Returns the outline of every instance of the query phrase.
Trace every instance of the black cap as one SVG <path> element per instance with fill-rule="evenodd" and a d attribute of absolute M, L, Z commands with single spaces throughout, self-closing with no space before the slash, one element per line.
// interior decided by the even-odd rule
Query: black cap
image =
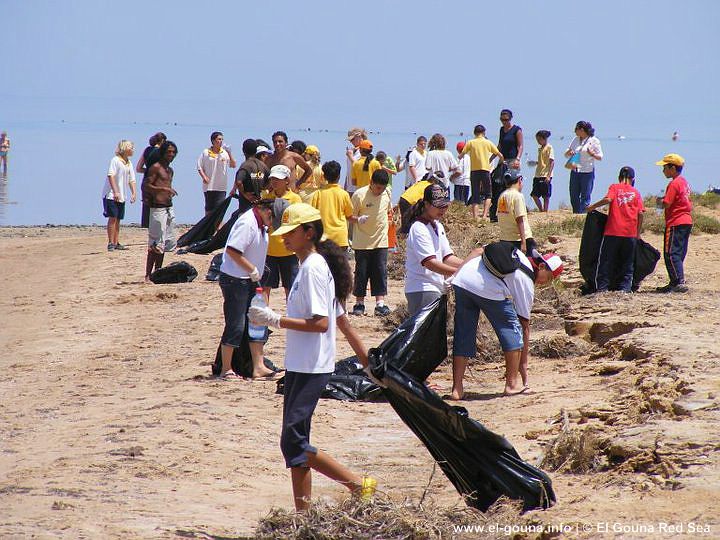
<path fill-rule="evenodd" d="M 629 166 L 625 166 L 620 169 L 619 174 L 619 178 L 622 179 L 634 179 L 635 177 L 635 172 L 633 168 Z"/>
<path fill-rule="evenodd" d="M 506 186 L 512 185 L 516 183 L 520 180 L 523 179 L 522 175 L 515 171 L 508 170 L 504 175 L 504 181 Z"/>

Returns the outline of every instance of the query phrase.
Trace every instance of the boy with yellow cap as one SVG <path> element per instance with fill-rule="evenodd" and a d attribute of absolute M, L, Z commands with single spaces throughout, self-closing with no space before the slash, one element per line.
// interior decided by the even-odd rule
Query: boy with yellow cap
<path fill-rule="evenodd" d="M 658 287 L 657 291 L 663 293 L 678 292 L 683 293 L 688 291 L 685 281 L 683 263 L 686 256 L 692 227 L 690 188 L 686 180 L 681 174 L 685 162 L 681 155 L 672 153 L 664 156 L 656 165 L 661 166 L 664 176 L 670 180 L 667 186 L 662 202 L 665 214 L 665 230 L 663 248 L 664 259 L 669 277 L 669 283 L 662 287 Z"/>

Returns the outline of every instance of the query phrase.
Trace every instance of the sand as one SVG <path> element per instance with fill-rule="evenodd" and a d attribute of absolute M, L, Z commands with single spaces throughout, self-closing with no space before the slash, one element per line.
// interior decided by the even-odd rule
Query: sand
<path fill-rule="evenodd" d="M 248 535 L 271 507 L 292 507 L 291 490 L 278 445 L 282 398 L 272 382 L 218 381 L 209 372 L 223 324 L 220 287 L 203 279 L 211 256 L 169 254 L 166 262 L 181 259 L 193 264 L 201 275 L 193 283 L 178 285 L 143 284 L 145 230 L 124 227 L 120 236 L 129 251 L 108 253 L 102 227 L 0 228 L 0 248 L 3 279 L 0 372 L 0 538 L 113 538 L 234 537 Z M 531 514 L 549 525 L 574 524 L 565 537 L 674 538 L 661 523 L 695 527 L 707 538 L 719 538 L 720 460 L 717 425 L 720 418 L 720 368 L 717 351 L 720 310 L 716 236 L 692 236 L 687 263 L 690 293 L 682 295 L 658 295 L 650 291 L 666 280 L 662 262 L 637 295 L 612 294 L 557 301 L 547 293 L 537 304 L 532 343 L 542 355 L 542 343 L 562 343 L 568 358 L 535 355 L 530 362 L 532 394 L 501 398 L 503 368 L 499 361 L 473 365 L 466 387 L 470 415 L 509 439 L 524 459 L 537 464 L 547 444 L 559 434 L 564 410 L 571 429 L 593 429 L 604 445 L 598 456 L 604 470 L 581 474 L 550 472 L 559 503 L 550 510 Z M 322 400 L 314 418 L 312 441 L 359 472 L 373 473 L 387 497 L 420 499 L 434 465 L 428 453 L 386 403 L 356 403 Z M 568 260 L 563 285 L 571 289 L 580 282 L 576 261 L 579 239 L 560 237 L 555 247 Z M 428 496 L 441 507 L 464 504 L 448 480 L 438 471 L 431 481 Z M 378 317 L 352 318 L 370 347 L 380 342 L 389 332 Z M 314 497 L 337 501 L 347 494 L 337 484 L 315 475 Z M 284 335 L 278 331 L 265 349 L 267 356 L 282 365 Z M 401 282 L 390 282 L 389 306 L 403 302 Z M 450 390 L 449 366 L 434 373 L 432 381 Z M 284 309 L 284 299 L 273 293 L 271 306 Z M 339 358 L 351 353 L 346 343 L 339 342 Z M 662 239 L 649 234 L 644 238 L 659 247 Z"/>

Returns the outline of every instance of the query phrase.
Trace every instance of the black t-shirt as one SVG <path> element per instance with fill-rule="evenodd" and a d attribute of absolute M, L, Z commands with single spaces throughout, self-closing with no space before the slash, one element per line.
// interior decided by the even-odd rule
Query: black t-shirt
<path fill-rule="evenodd" d="M 505 133 L 501 126 L 500 130 L 498 148 L 506 160 L 518 158 L 518 153 L 517 132 L 522 130 L 519 126 L 515 125 Z"/>

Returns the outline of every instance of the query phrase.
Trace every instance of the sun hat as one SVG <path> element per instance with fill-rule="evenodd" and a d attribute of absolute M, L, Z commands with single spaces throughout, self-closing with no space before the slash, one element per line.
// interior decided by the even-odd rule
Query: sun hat
<path fill-rule="evenodd" d="M 303 224 L 321 220 L 321 216 L 319 210 L 309 204 L 303 203 L 294 203 L 287 207 L 283 213 L 280 227 L 272 233 L 272 236 L 280 236 L 292 231 L 300 225 Z"/>
<path fill-rule="evenodd" d="M 354 138 L 358 136 L 359 136 L 363 137 L 367 135 L 367 133 L 365 129 L 358 127 L 353 127 L 348 130 L 347 135 L 347 140 L 350 141 Z"/>
<path fill-rule="evenodd" d="M 464 148 L 466 143 L 463 141 L 461 141 L 457 143 L 456 148 L 457 152 L 461 152 Z"/>
<path fill-rule="evenodd" d="M 319 148 L 315 145 L 308 145 L 305 150 L 305 153 L 313 155 L 320 155 L 320 153 Z"/>
<path fill-rule="evenodd" d="M 373 149 L 373 145 L 371 141 L 367 139 L 364 139 L 359 143 L 358 148 L 366 150 L 371 150 Z"/>
<path fill-rule="evenodd" d="M 684 166 L 685 160 L 679 154 L 671 153 L 666 155 L 659 161 L 654 164 L 661 166 L 667 165 Z"/>
<path fill-rule="evenodd" d="M 290 177 L 291 173 L 290 169 L 284 165 L 280 164 L 272 167 L 268 176 L 270 178 L 274 178 L 282 180 L 288 179 Z"/>
<path fill-rule="evenodd" d="M 450 205 L 449 190 L 438 184 L 431 184 L 425 188 L 423 196 L 423 201 L 430 203 L 433 207 L 440 208 L 445 208 Z"/>
<path fill-rule="evenodd" d="M 553 278 L 559 277 L 563 270 L 563 265 L 562 260 L 558 254 L 550 252 L 545 254 L 540 254 L 537 250 L 533 249 L 531 262 L 536 263 L 535 259 L 545 263 L 550 271 L 552 272 Z"/>

